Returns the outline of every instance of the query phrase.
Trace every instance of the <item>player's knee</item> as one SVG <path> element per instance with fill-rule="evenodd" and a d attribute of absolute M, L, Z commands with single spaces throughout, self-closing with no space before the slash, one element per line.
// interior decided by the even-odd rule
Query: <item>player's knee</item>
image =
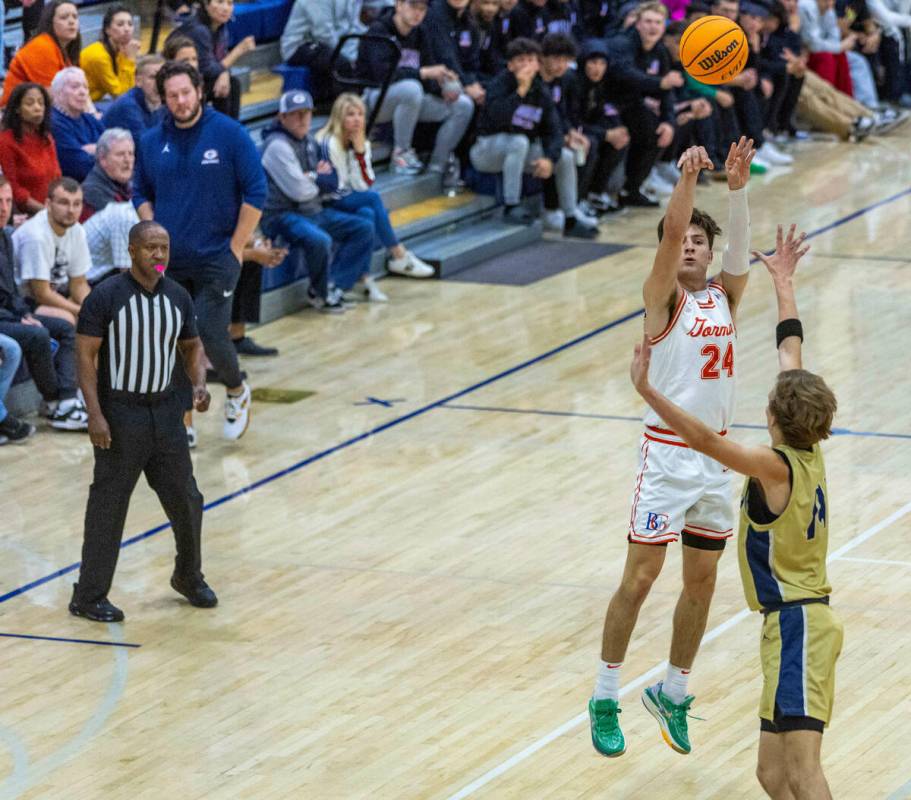
<path fill-rule="evenodd" d="M 627 596 L 630 601 L 637 604 L 641 604 L 649 594 L 650 590 L 660 571 L 649 567 L 644 567 L 634 571 L 624 579 L 621 588 Z"/>
<path fill-rule="evenodd" d="M 787 783 L 787 778 L 784 770 L 780 764 L 772 764 L 761 761 L 757 764 L 756 775 L 759 783 L 769 796 L 776 797 L 780 794 L 782 789 Z"/>
<path fill-rule="evenodd" d="M 798 752 L 786 751 L 784 768 L 786 782 L 792 794 L 796 797 L 804 797 L 807 787 L 813 784 L 820 768 L 819 762 Z"/>
<path fill-rule="evenodd" d="M 716 580 L 716 575 L 714 571 L 710 573 L 693 576 L 684 579 L 684 591 L 693 598 L 699 599 L 710 600 L 714 592 Z"/>

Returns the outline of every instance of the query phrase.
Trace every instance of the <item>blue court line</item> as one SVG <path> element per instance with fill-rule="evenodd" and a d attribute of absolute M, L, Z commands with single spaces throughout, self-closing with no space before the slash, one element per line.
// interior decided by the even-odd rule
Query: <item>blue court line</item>
<path fill-rule="evenodd" d="M 273 481 L 277 480 L 373 436 L 408 421 L 514 374 L 622 324 L 643 315 L 645 308 L 640 308 L 534 357 L 464 389 L 342 442 L 220 498 L 204 506 L 204 512 L 224 503 L 245 495 Z M 808 234 L 809 239 L 847 223 L 866 213 L 910 194 L 911 187 L 860 209 Z M 79 568 L 80 563 L 76 562 L 0 596 L 0 604 Z M 143 540 L 171 527 L 170 523 L 166 522 L 122 542 L 121 549 Z"/>
<path fill-rule="evenodd" d="M 142 646 L 139 644 L 82 639 L 33 635 L 4 633 L 0 633 L 0 637 L 59 642 L 118 647 L 137 648 Z"/>
<path fill-rule="evenodd" d="M 570 417 L 617 421 L 628 421 L 642 423 L 641 417 L 575 412 L 537 409 L 527 409 L 491 406 L 482 406 L 446 403 L 442 408 L 456 410 L 460 410 L 522 414 L 563 417 Z M 892 433 L 886 432 L 856 431 L 845 428 L 832 428 L 832 436 L 849 436 L 906 439 L 911 439 L 911 434 Z M 767 426 L 756 424 L 734 423 L 731 428 L 758 430 L 766 430 Z"/>

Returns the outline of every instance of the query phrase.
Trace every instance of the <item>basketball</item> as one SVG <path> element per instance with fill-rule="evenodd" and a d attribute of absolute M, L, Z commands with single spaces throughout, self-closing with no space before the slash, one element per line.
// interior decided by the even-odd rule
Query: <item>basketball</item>
<path fill-rule="evenodd" d="M 748 45 L 744 31 L 735 23 L 723 16 L 707 16 L 696 20 L 684 31 L 679 45 L 680 59 L 687 73 L 694 79 L 707 84 L 723 84 L 738 75 L 745 66 L 748 54 Z"/>

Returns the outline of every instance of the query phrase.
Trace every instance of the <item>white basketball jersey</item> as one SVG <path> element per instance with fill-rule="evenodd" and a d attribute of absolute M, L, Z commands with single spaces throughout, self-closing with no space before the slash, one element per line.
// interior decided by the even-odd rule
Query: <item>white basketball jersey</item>
<path fill-rule="evenodd" d="M 665 396 L 717 432 L 725 431 L 733 419 L 735 396 L 735 347 L 736 333 L 726 294 L 721 284 L 712 281 L 706 289 L 695 293 L 683 291 L 673 311 L 669 324 L 658 337 L 653 338 L 649 377 L 650 383 Z M 649 426 L 660 427 L 666 424 L 649 408 L 643 421 Z"/>

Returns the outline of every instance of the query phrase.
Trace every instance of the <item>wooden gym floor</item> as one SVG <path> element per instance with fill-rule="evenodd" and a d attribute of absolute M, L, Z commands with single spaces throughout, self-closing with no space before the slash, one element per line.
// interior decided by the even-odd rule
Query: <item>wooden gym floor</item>
<path fill-rule="evenodd" d="M 624 670 L 625 757 L 608 762 L 591 750 L 585 710 L 597 664 L 602 616 L 621 569 L 642 405 L 628 384 L 628 361 L 641 329 L 641 284 L 653 254 L 655 213 L 637 212 L 605 224 L 601 238 L 634 248 L 523 288 L 387 279 L 388 306 L 362 306 L 338 318 L 304 311 L 255 331 L 257 340 L 281 347 L 281 358 L 244 362 L 253 386 L 315 391 L 292 405 L 258 403 L 247 436 L 234 446 L 219 440 L 221 395 L 199 423 L 196 476 L 210 506 L 204 521 L 205 570 L 222 603 L 213 611 L 192 610 L 167 587 L 174 547 L 158 503 L 144 483 L 135 492 L 126 537 L 159 531 L 124 548 L 111 597 L 128 614 L 125 625 L 94 625 L 66 613 L 93 456 L 86 436 L 41 431 L 25 448 L 0 448 L 0 798 L 86 800 L 357 798 L 756 798 L 759 616 L 746 613 L 733 548 L 722 559 L 716 597 L 690 686 L 696 695 L 690 757 L 666 748 L 636 696 L 662 669 L 679 582 L 679 545 L 644 608 Z M 753 244 L 769 247 L 776 222 L 796 221 L 812 235 L 813 250 L 800 269 L 798 298 L 807 333 L 806 364 L 827 377 L 839 397 L 838 435 L 825 445 L 830 480 L 833 604 L 846 622 L 846 644 L 839 666 L 835 718 L 824 740 L 824 766 L 836 798 L 898 798 L 911 796 L 911 407 L 908 402 L 908 298 L 911 291 L 911 164 L 908 130 L 862 145 L 800 144 L 798 165 L 752 180 Z M 738 423 L 762 426 L 765 398 L 776 371 L 773 292 L 761 267 L 756 269 L 739 320 Z M 717 183 L 699 190 L 698 203 L 726 223 L 725 188 Z M 762 430 L 736 428 L 738 439 L 763 441 Z"/>

